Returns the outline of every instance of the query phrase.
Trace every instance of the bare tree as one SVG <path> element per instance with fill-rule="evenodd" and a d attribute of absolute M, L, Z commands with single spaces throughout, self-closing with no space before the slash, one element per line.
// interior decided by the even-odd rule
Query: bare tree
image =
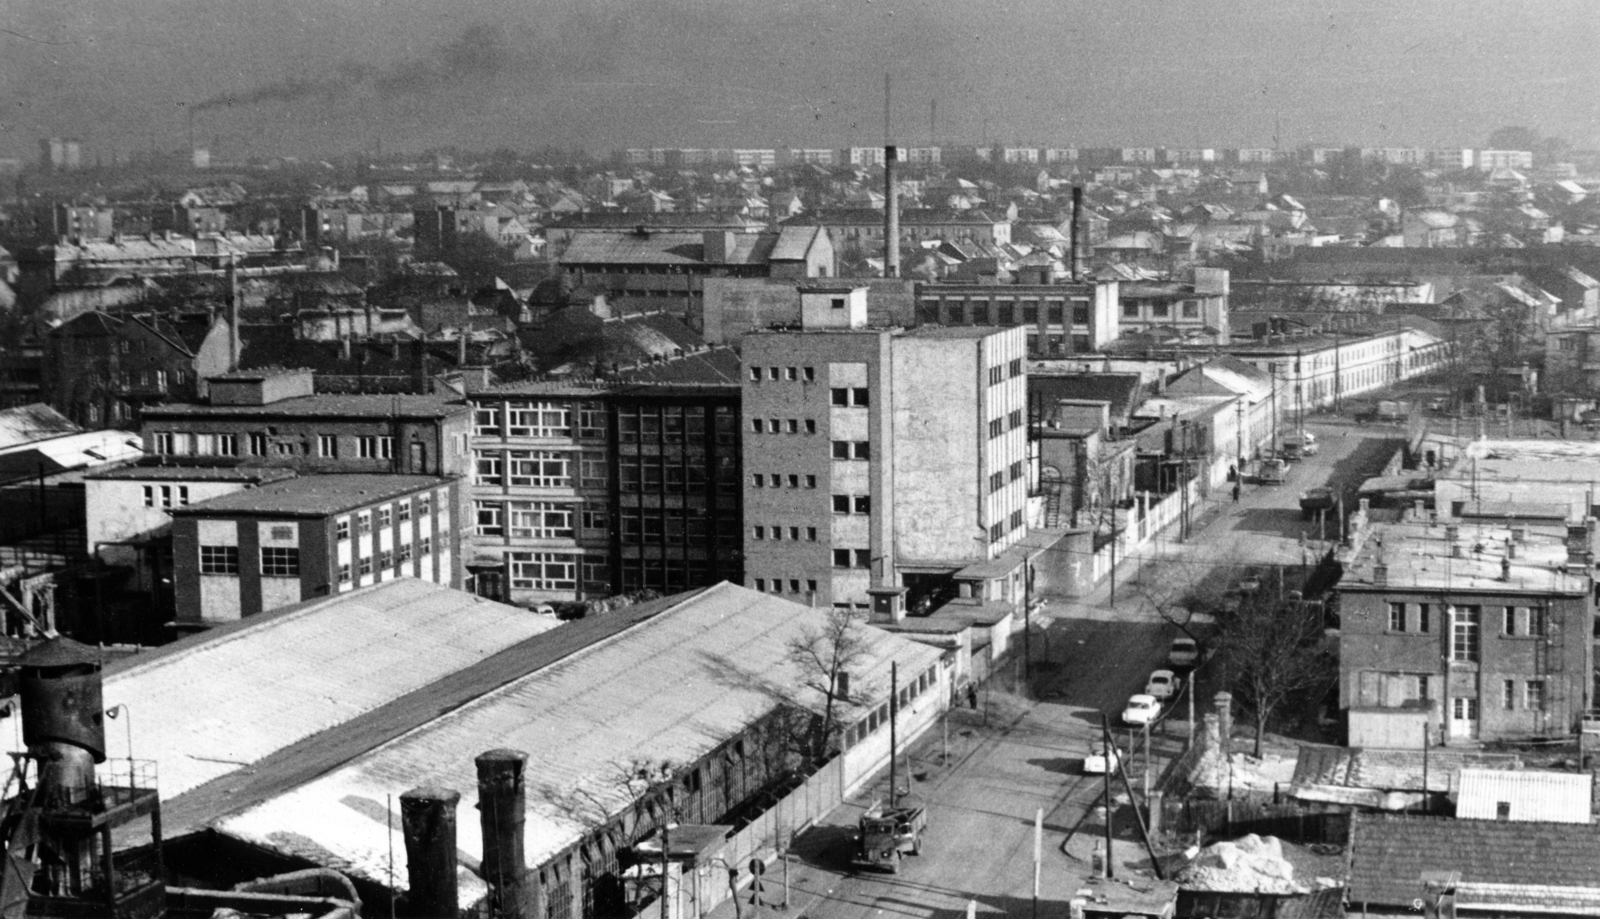
<path fill-rule="evenodd" d="M 1234 565 L 1191 555 L 1183 555 L 1146 561 L 1136 581 L 1129 584 L 1135 595 L 1164 621 L 1170 623 L 1196 642 L 1201 642 L 1200 623 L 1226 609 L 1230 602 L 1226 587 L 1227 578 L 1236 570 Z"/>
<path fill-rule="evenodd" d="M 814 762 L 825 758 L 834 741 L 840 717 L 868 699 L 868 689 L 858 670 L 869 655 L 864 629 L 848 610 L 834 609 L 828 612 L 824 624 L 816 627 L 808 627 L 789 640 L 787 647 L 788 660 L 800 670 L 801 684 L 819 694 L 824 700 L 822 718 L 816 723 L 814 735 L 807 746 Z"/>
<path fill-rule="evenodd" d="M 1328 684 L 1337 674 L 1337 657 L 1327 647 L 1320 604 L 1303 603 L 1297 598 L 1286 599 L 1278 592 L 1258 591 L 1243 596 L 1237 608 L 1220 618 L 1219 654 L 1228 684 L 1235 697 L 1251 715 L 1256 727 L 1255 756 L 1261 756 L 1262 738 L 1272 717 L 1285 703 L 1300 694 Z"/>

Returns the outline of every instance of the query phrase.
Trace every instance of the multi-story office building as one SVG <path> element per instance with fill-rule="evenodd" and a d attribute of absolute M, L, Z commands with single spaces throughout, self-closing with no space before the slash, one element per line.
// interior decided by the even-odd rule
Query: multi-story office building
<path fill-rule="evenodd" d="M 1021 327 L 871 328 L 866 323 L 865 288 L 838 282 L 801 287 L 802 327 L 798 330 L 751 332 L 743 340 L 745 579 L 747 586 L 817 605 L 897 614 L 906 600 L 941 591 L 959 570 L 998 557 L 1025 535 L 1025 334 Z"/>
<path fill-rule="evenodd" d="M 526 602 L 592 599 L 645 589 L 680 591 L 742 577 L 737 385 L 574 385 L 537 382 L 505 385 L 470 393 L 474 409 L 471 560 L 480 594 Z"/>

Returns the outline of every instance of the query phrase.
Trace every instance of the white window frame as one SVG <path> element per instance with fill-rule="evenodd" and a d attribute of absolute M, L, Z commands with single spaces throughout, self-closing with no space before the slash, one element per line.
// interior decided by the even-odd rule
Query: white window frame
<path fill-rule="evenodd" d="M 582 555 L 548 552 L 513 552 L 507 554 L 509 578 L 513 589 L 552 590 L 577 590 Z"/>
<path fill-rule="evenodd" d="M 554 539 L 575 538 L 573 505 L 534 501 L 510 501 L 505 504 L 505 532 L 514 538 Z"/>

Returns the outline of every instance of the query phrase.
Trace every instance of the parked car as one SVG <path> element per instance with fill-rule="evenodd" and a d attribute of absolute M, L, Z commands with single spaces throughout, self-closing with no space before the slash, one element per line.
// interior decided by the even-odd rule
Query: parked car
<path fill-rule="evenodd" d="M 1258 478 L 1259 484 L 1270 485 L 1282 484 L 1287 481 L 1289 470 L 1289 462 L 1284 459 L 1275 457 L 1262 460 L 1259 467 Z"/>
<path fill-rule="evenodd" d="M 1169 699 L 1175 695 L 1181 686 L 1181 681 L 1172 670 L 1158 669 L 1151 673 L 1144 690 L 1145 694 L 1152 696 L 1158 700 L 1164 700 Z"/>
<path fill-rule="evenodd" d="M 1097 742 L 1090 747 L 1090 751 L 1083 761 L 1083 773 L 1088 774 L 1103 774 L 1110 773 L 1114 774 L 1120 770 L 1121 765 L 1120 756 L 1115 746 L 1110 747 L 1108 756 L 1106 745 Z"/>
<path fill-rule="evenodd" d="M 1160 704 L 1154 696 L 1144 693 L 1139 693 L 1130 697 L 1121 715 L 1123 722 L 1130 725 L 1144 725 L 1152 722 L 1160 715 Z"/>
<path fill-rule="evenodd" d="M 1196 665 L 1199 660 L 1199 650 L 1197 642 L 1193 638 L 1185 637 L 1173 639 L 1169 650 L 1168 661 L 1174 667 L 1188 668 Z"/>

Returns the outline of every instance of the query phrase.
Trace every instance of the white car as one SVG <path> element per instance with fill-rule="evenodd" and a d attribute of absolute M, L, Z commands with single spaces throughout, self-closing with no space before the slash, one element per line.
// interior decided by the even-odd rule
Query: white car
<path fill-rule="evenodd" d="M 1187 637 L 1181 637 L 1173 640 L 1170 647 L 1168 659 L 1171 666 L 1187 668 L 1195 666 L 1199 659 L 1199 649 L 1195 640 Z"/>
<path fill-rule="evenodd" d="M 1130 697 L 1121 717 L 1124 723 L 1131 725 L 1145 725 L 1153 722 L 1160 715 L 1160 704 L 1154 696 L 1140 692 Z"/>
<path fill-rule="evenodd" d="M 1103 743 L 1096 743 L 1091 746 L 1089 755 L 1085 757 L 1083 764 L 1083 773 L 1088 774 L 1105 774 L 1109 772 L 1114 774 L 1121 769 L 1120 756 L 1115 746 L 1111 746 L 1109 758 Z"/>
<path fill-rule="evenodd" d="M 1181 685 L 1181 681 L 1171 670 L 1159 669 L 1152 672 L 1147 682 L 1144 693 L 1154 697 L 1159 700 L 1167 700 L 1176 694 Z"/>

